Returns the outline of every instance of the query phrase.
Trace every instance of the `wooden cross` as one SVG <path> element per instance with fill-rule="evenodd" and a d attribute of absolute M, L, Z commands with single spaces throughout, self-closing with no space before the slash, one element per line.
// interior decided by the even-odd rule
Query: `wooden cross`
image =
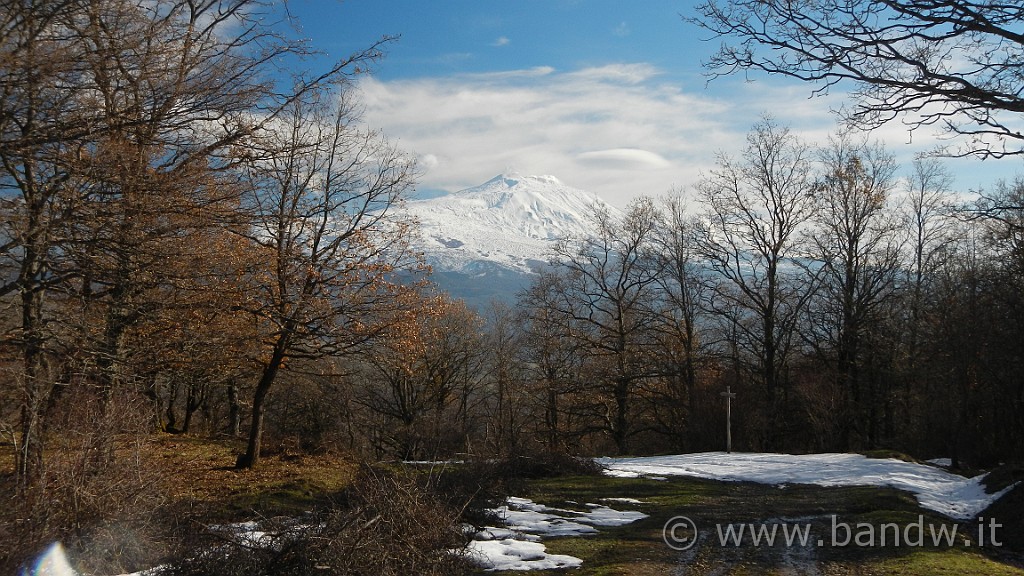
<path fill-rule="evenodd" d="M 731 400 L 736 397 L 736 394 L 731 392 L 731 387 L 728 386 L 725 392 L 719 394 L 726 399 L 726 405 L 727 409 L 726 413 L 727 417 L 726 419 L 727 425 L 726 424 L 727 453 L 731 453 L 732 444 L 731 433 Z"/>

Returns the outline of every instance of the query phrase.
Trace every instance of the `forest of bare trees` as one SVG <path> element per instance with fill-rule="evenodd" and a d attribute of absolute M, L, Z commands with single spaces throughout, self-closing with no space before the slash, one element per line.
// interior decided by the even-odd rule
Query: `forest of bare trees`
<path fill-rule="evenodd" d="M 0 293 L 4 304 L 0 433 L 15 457 L 3 484 L 20 520 L 3 538 L 29 539 L 131 504 L 130 493 L 151 481 L 131 465 L 134 440 L 154 431 L 240 434 L 247 425 L 248 448 L 238 457 L 239 468 L 258 464 L 267 398 L 283 366 L 345 356 L 382 335 L 392 315 L 418 290 L 419 264 L 405 249 L 411 228 L 392 211 L 414 185 L 414 163 L 361 122 L 347 95 L 351 78 L 379 58 L 384 40 L 315 73 L 282 71 L 282 62 L 300 63 L 311 48 L 287 36 L 287 14 L 273 3 L 248 0 L 58 0 L 39 2 L 4 2 L 0 8 L 0 271 Z"/>
<path fill-rule="evenodd" d="M 686 193 L 635 201 L 621 216 L 595 206 L 592 236 L 565 239 L 553 250 L 551 263 L 520 296 L 514 308 L 496 307 L 475 323 L 462 319 L 450 325 L 444 338 L 435 333 L 415 363 L 373 360 L 374 370 L 388 369 L 387 386 L 365 372 L 345 418 L 360 418 L 365 435 L 348 436 L 347 442 L 378 457 L 428 458 L 461 453 L 510 453 L 551 449 L 586 454 L 675 452 L 724 448 L 724 404 L 719 394 L 729 386 L 736 394 L 733 431 L 740 449 L 807 452 L 894 449 L 925 457 L 948 457 L 977 467 L 1020 458 L 1024 386 L 1014 375 L 1021 357 L 1021 210 L 1022 182 L 1006 183 L 969 201 L 948 189 L 949 175 L 936 160 L 922 160 L 907 168 L 906 178 L 886 149 L 861 134 L 839 131 L 824 147 L 812 147 L 769 118 L 752 128 L 745 151 L 720 157 L 719 165 Z M 447 422 L 433 435 L 418 427 L 416 447 L 391 436 L 416 421 Z M 456 307 L 457 318 L 474 313 Z"/>
<path fill-rule="evenodd" d="M 721 156 L 717 167 L 688 189 L 660 198 L 639 198 L 621 213 L 594 206 L 591 236 L 564 239 L 552 251 L 551 260 L 515 302 L 475 311 L 432 288 L 427 275 L 410 282 L 419 265 L 403 251 L 400 219 L 384 225 L 373 211 L 373 231 L 389 231 L 373 246 L 388 246 L 369 263 L 354 248 L 335 261 L 303 248 L 334 248 L 352 221 L 332 219 L 330 233 L 322 233 L 330 187 L 302 200 L 283 201 L 290 184 L 311 178 L 287 164 L 291 180 L 267 179 L 245 214 L 259 224 L 233 236 L 232 287 L 204 306 L 189 297 L 180 304 L 197 321 L 183 322 L 169 309 L 160 311 L 161 324 L 134 323 L 141 337 L 160 330 L 175 337 L 156 348 L 150 340 L 133 340 L 139 363 L 122 389 L 136 394 L 156 425 L 165 431 L 246 436 L 240 427 L 265 428 L 273 445 L 297 445 L 308 451 L 337 450 L 383 460 L 561 451 L 576 454 L 639 454 L 724 448 L 724 404 L 719 394 L 729 386 L 734 393 L 734 436 L 737 449 L 792 452 L 896 449 L 924 457 L 950 457 L 975 467 L 1020 457 L 1022 385 L 1014 375 L 1023 351 L 1020 344 L 1021 262 L 1021 182 L 1007 183 L 970 201 L 954 194 L 940 162 L 922 159 L 902 172 L 886 149 L 862 135 L 841 130 L 822 147 L 813 147 L 768 118 L 751 130 L 745 150 Z M 314 234 L 303 246 L 279 247 L 283 231 Z M 174 286 L 166 286 L 162 303 L 175 302 Z M 251 170 L 232 184 L 254 185 Z M 291 324 L 291 309 L 303 310 L 303 322 Z M 405 277 L 389 276 L 405 257 Z M 203 269 L 204 277 L 220 279 L 223 272 Z M 241 278 L 261 273 L 250 289 Z M 183 360 L 182 346 L 197 353 Z"/>
<path fill-rule="evenodd" d="M 738 394 L 734 416 L 738 446 L 748 450 L 810 451 L 894 449 L 929 457 L 947 456 L 975 466 L 1020 458 L 1024 385 L 1013 376 L 1024 351 L 1020 345 L 1022 212 L 1018 207 L 1023 183 L 1005 183 L 969 203 L 948 189 L 949 176 L 935 160 L 916 161 L 907 178 L 897 178 L 898 165 L 884 148 L 862 136 L 843 131 L 815 150 L 769 119 L 752 128 L 746 149 L 735 156 L 723 155 L 717 167 L 693 186 L 689 196 L 637 200 L 619 219 L 597 209 L 595 237 L 565 241 L 555 253 L 551 266 L 519 300 L 518 312 L 525 344 L 519 349 L 529 378 L 521 388 L 534 390 L 536 440 L 590 453 L 670 452 L 724 448 L 724 403 L 718 395 L 728 387 Z"/>
<path fill-rule="evenodd" d="M 737 444 L 749 449 L 810 450 L 893 448 L 984 462 L 1015 455 L 1023 433 L 1024 387 L 1012 377 L 1020 358 L 1021 182 L 1005 183 L 969 202 L 955 195 L 940 161 L 920 159 L 903 179 L 890 153 L 858 133 L 842 130 L 817 149 L 769 118 L 751 129 L 745 149 L 725 154 L 701 180 L 665 198 L 641 198 L 620 215 L 595 207 L 591 237 L 564 239 L 516 305 L 477 312 L 436 293 L 408 243 L 415 227 L 394 209 L 415 184 L 415 165 L 360 121 L 347 86 L 348 77 L 380 55 L 375 45 L 319 75 L 296 74 L 283 81 L 271 67 L 276 58 L 301 56 L 307 48 L 257 24 L 270 7 L 243 1 L 137 3 L 113 0 L 80 0 L 5 9 L 3 131 L 4 299 L 11 314 L 6 315 L 4 435 L 16 448 L 18 482 L 25 488 L 46 469 L 48 444 L 63 425 L 90 428 L 96 467 L 111 457 L 124 401 L 142 412 L 155 430 L 245 435 L 249 443 L 237 466 L 256 466 L 266 429 L 276 441 L 291 434 L 306 446 L 334 445 L 377 457 L 428 458 L 460 452 L 554 449 L 588 453 L 691 450 L 721 446 L 717 393 L 727 385 L 737 392 Z M 55 417 L 69 406 L 88 411 L 69 420 Z"/>
<path fill-rule="evenodd" d="M 375 460 L 560 452 L 580 455 L 655 453 L 724 449 L 725 387 L 735 391 L 733 441 L 740 450 L 809 452 L 890 449 L 977 466 L 1024 458 L 1024 180 L 968 195 L 951 190 L 949 172 L 934 158 L 898 167 L 891 154 L 859 132 L 841 131 L 815 148 L 769 118 L 752 127 L 743 149 L 721 153 L 713 170 L 669 196 L 640 197 L 621 214 L 594 207 L 591 236 L 563 239 L 517 301 L 476 311 L 438 291 L 409 243 L 416 226 L 397 210 L 416 183 L 415 162 L 361 122 L 348 83 L 380 56 L 380 44 L 348 57 L 324 72 L 280 75 L 280 60 L 299 62 L 309 48 L 266 26 L 267 19 L 288 17 L 257 0 L 50 0 L 3 3 L 0 15 L 0 294 L 4 311 L 0 349 L 0 441 L 15 454 L 4 492 L 24 497 L 26 518 L 56 518 L 60 492 L 108 475 L 124 487 L 147 482 L 143 475 L 123 475 L 133 440 L 155 432 L 244 438 L 245 450 L 225 466 L 256 468 L 263 450 L 287 444 L 309 452 L 335 451 Z M 725 52 L 723 66 L 741 56 Z M 62 514 L 90 514 L 86 506 Z"/>

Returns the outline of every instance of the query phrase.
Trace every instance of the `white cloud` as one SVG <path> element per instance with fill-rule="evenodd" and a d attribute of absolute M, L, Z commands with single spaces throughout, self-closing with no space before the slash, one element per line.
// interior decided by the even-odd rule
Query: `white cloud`
<path fill-rule="evenodd" d="M 417 158 L 417 163 L 421 170 L 429 171 L 437 167 L 440 163 L 438 157 L 433 154 L 423 154 Z"/>
<path fill-rule="evenodd" d="M 630 148 L 610 149 L 584 152 L 577 155 L 577 159 L 584 163 L 597 167 L 616 167 L 626 169 L 655 169 L 671 167 L 671 163 L 659 154 L 645 150 Z"/>
<path fill-rule="evenodd" d="M 471 80 L 474 79 L 489 81 L 502 80 L 523 79 L 549 75 L 555 72 L 555 68 L 548 66 L 538 66 L 533 68 L 472 74 L 466 77 Z"/>
<path fill-rule="evenodd" d="M 596 67 L 591 67 L 566 74 L 571 79 L 586 80 L 596 82 L 612 82 L 630 84 L 639 84 L 652 79 L 660 73 L 657 67 L 644 63 L 636 64 L 612 64 Z"/>
<path fill-rule="evenodd" d="M 687 89 L 647 63 L 621 63 L 561 72 L 551 67 L 387 81 L 368 77 L 360 82 L 367 124 L 380 129 L 404 150 L 420 157 L 421 187 L 453 191 L 482 183 L 511 165 L 528 174 L 550 174 L 573 186 L 588 190 L 621 207 L 638 195 L 662 195 L 674 187 L 688 187 L 715 165 L 717 152 L 737 154 L 744 148 L 746 134 L 766 111 L 811 143 L 823 143 L 836 126 L 831 110 L 842 103 L 841 95 L 810 99 L 808 85 L 777 82 L 750 82 L 729 78 L 716 81 L 708 91 L 702 83 Z M 894 125 L 877 134 L 907 167 L 914 153 L 928 147 L 923 143 L 908 148 L 906 132 Z"/>
<path fill-rule="evenodd" d="M 619 64 L 567 72 L 544 68 L 495 73 L 388 81 L 366 78 L 361 85 L 366 121 L 398 142 L 403 149 L 421 157 L 421 187 L 456 190 L 482 183 L 511 165 L 529 174 L 552 174 L 571 185 L 591 191 L 620 206 L 638 195 L 661 195 L 676 185 L 689 185 L 718 149 L 724 148 L 746 132 L 733 133 L 720 119 L 729 117 L 727 106 L 706 96 L 688 94 L 672 84 L 655 82 L 659 71 L 647 64 Z"/>
<path fill-rule="evenodd" d="M 511 41 L 508 37 L 503 36 L 496 39 L 492 44 L 492 46 L 497 47 L 501 47 L 509 45 Z"/>

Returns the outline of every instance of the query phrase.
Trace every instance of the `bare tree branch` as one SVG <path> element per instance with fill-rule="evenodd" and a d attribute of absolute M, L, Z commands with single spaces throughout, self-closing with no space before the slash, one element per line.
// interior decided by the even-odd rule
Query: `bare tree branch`
<path fill-rule="evenodd" d="M 953 156 L 1002 157 L 1024 153 L 1024 125 L 1019 114 L 1024 113 L 1024 99 L 1020 79 L 1024 71 L 1024 38 L 1019 25 L 1024 15 L 1024 7 L 1018 3 L 998 3 L 969 0 L 709 0 L 697 7 L 697 16 L 686 19 L 725 40 L 720 50 L 704 64 L 713 78 L 751 69 L 787 76 L 815 84 L 814 94 L 824 94 L 839 83 L 852 82 L 856 106 L 842 114 L 848 122 L 870 129 L 900 118 L 912 130 L 934 125 L 951 135 L 961 137 L 958 145 L 945 148 L 941 153 Z"/>

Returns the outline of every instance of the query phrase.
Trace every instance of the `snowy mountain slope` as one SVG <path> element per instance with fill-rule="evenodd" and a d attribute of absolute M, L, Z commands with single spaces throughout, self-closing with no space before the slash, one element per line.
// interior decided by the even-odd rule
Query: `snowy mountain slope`
<path fill-rule="evenodd" d="M 592 228 L 588 216 L 595 204 L 611 207 L 592 194 L 566 185 L 553 176 L 523 176 L 516 174 L 502 174 L 481 185 L 441 197 L 409 201 L 404 208 L 420 222 L 420 238 L 416 245 L 434 268 L 438 282 L 461 298 L 468 291 L 471 299 L 485 299 L 505 287 L 513 293 L 528 282 L 528 275 L 545 264 L 551 249 L 557 240 L 566 236 L 587 234 Z M 488 283 L 501 285 L 487 287 Z"/>

